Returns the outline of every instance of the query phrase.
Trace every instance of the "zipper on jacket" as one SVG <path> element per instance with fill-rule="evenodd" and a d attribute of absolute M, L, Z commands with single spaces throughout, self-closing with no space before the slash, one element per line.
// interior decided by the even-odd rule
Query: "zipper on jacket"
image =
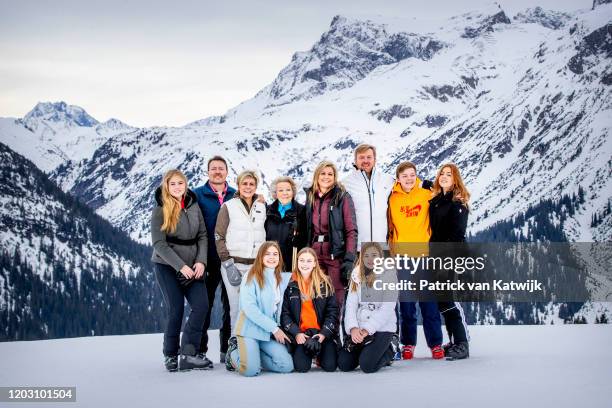
<path fill-rule="evenodd" d="M 368 197 L 370 213 L 370 237 L 371 243 L 373 240 L 373 226 L 372 205 L 372 201 L 371 192 L 370 188 L 371 182 L 364 173 L 364 171 L 361 171 L 362 176 L 364 179 L 368 192 Z M 373 177 L 374 168 L 372 171 L 372 175 Z"/>
<path fill-rule="evenodd" d="M 328 218 L 328 222 L 329 226 L 328 231 L 329 229 L 330 250 L 331 260 L 334 260 L 333 247 L 332 243 L 333 239 L 331 232 L 333 221 L 332 215 L 333 213 L 333 206 L 330 200 L 330 206 Z"/>

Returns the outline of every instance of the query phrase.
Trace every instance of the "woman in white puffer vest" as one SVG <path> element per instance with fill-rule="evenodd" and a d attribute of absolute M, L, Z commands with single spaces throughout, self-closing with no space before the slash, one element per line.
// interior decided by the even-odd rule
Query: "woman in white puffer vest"
<path fill-rule="evenodd" d="M 235 329 L 239 308 L 239 288 L 242 280 L 242 276 L 246 274 L 253 263 L 260 246 L 265 242 L 266 234 L 264 226 L 266 217 L 266 208 L 264 203 L 257 200 L 256 188 L 260 179 L 254 171 L 247 170 L 239 174 L 237 178 L 238 189 L 236 196 L 222 205 L 219 212 L 215 229 L 215 243 L 221 262 L 221 276 L 227 292 L 230 308 L 231 336 L 235 336 Z"/>

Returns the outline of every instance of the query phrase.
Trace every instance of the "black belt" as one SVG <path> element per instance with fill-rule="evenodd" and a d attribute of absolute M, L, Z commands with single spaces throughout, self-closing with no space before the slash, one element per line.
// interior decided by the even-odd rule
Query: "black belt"
<path fill-rule="evenodd" d="M 315 244 L 317 242 L 329 242 L 329 235 L 315 235 L 314 240 Z"/>
<path fill-rule="evenodd" d="M 198 239 L 197 237 L 192 239 L 186 240 L 180 239 L 175 237 L 167 236 L 166 237 L 166 241 L 173 244 L 185 246 L 189 246 L 194 245 L 198 243 Z"/>

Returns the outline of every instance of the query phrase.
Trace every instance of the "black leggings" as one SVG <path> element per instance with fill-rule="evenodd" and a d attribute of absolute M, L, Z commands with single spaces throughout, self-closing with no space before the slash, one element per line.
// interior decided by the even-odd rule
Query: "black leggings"
<path fill-rule="evenodd" d="M 219 331 L 220 341 L 220 352 L 225 353 L 227 352 L 231 329 L 230 324 L 229 303 L 226 290 L 221 278 L 220 267 L 220 263 L 214 262 L 210 262 L 206 267 L 206 284 L 209 306 L 203 326 L 202 339 L 200 345 L 199 352 L 207 353 L 208 349 L 208 330 L 210 326 L 211 315 L 216 294 L 216 289 L 220 284 L 221 294 L 221 301 L 223 309 L 223 315 L 222 326 Z"/>
<path fill-rule="evenodd" d="M 468 341 L 468 336 L 467 325 L 461 305 L 457 302 L 438 302 L 438 307 L 440 312 L 444 318 L 446 328 L 450 342 L 454 344 Z"/>
<path fill-rule="evenodd" d="M 321 368 L 325 371 L 332 372 L 336 370 L 337 364 L 337 349 L 336 344 L 332 339 L 326 338 L 321 345 L 321 350 L 318 357 Z M 293 354 L 294 371 L 299 372 L 308 372 L 312 365 L 312 357 L 308 356 L 303 345 L 296 345 Z"/>
<path fill-rule="evenodd" d="M 200 345 L 202 334 L 202 329 L 208 308 L 208 301 L 205 282 L 201 280 L 194 281 L 186 288 L 180 285 L 176 277 L 176 272 L 171 266 L 155 263 L 156 268 L 155 272 L 156 278 L 161 290 L 167 310 L 168 320 L 164 334 L 163 354 L 167 356 L 177 355 L 179 350 L 179 340 L 184 310 L 184 303 L 185 297 L 190 305 L 191 310 L 183 331 L 183 335 L 180 342 L 182 348 L 188 344 L 192 344 L 196 352 Z"/>
<path fill-rule="evenodd" d="M 374 373 L 389 363 L 393 358 L 393 352 L 390 347 L 392 337 L 394 333 L 388 332 L 376 332 L 373 336 L 373 341 L 367 345 L 362 347 L 358 347 L 349 353 L 345 348 L 341 349 L 338 355 L 338 366 L 341 371 L 352 371 L 359 365 L 364 373 Z"/>

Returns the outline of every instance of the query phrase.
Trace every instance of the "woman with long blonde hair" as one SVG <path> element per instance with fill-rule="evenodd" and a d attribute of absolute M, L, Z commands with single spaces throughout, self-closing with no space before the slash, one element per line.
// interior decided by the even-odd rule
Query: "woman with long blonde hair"
<path fill-rule="evenodd" d="M 394 269 L 386 270 L 379 274 L 375 271 L 376 259 L 384 258 L 384 251 L 379 243 L 362 243 L 359 261 L 352 273 L 350 289 L 346 300 L 344 318 L 344 329 L 347 336 L 343 346 L 338 355 L 338 366 L 341 371 L 352 371 L 359 365 L 364 373 L 372 373 L 391 363 L 395 354 L 399 349 L 398 337 L 395 333 L 397 324 L 395 309 L 397 298 L 397 292 L 393 290 L 376 289 L 375 281 L 380 280 L 384 283 L 394 283 L 398 280 Z"/>
<path fill-rule="evenodd" d="M 290 349 L 293 359 L 295 370 L 299 372 L 306 372 L 310 370 L 313 359 L 318 359 L 320 365 L 323 370 L 328 372 L 335 371 L 337 364 L 337 349 L 336 345 L 338 312 L 338 308 L 333 286 L 330 279 L 320 268 L 315 251 L 308 246 L 299 251 L 296 264 L 293 268 L 291 280 L 285 291 L 281 319 L 282 327 L 293 339 Z"/>
<path fill-rule="evenodd" d="M 470 195 L 463 181 L 457 166 L 452 163 L 446 163 L 439 168 L 433 187 L 434 197 L 430 200 L 429 213 L 431 232 L 430 242 L 465 242 L 465 237 L 469 212 L 468 204 Z M 462 307 L 458 302 L 438 302 L 438 307 L 444 319 L 450 342 L 443 347 L 447 359 L 452 360 L 464 359 L 469 357 L 468 331 Z M 432 253 L 436 249 L 435 244 L 432 248 Z"/>
<path fill-rule="evenodd" d="M 358 235 L 355 209 L 351 196 L 338 181 L 338 171 L 335 165 L 329 161 L 322 161 L 315 169 L 313 176 L 312 187 L 306 190 L 307 195 L 306 206 L 306 220 L 308 244 L 316 253 L 320 265 L 330 277 L 335 291 L 336 298 L 340 307 L 344 301 L 345 288 L 354 265 L 357 252 Z"/>
<path fill-rule="evenodd" d="M 152 260 L 155 265 L 155 277 L 162 292 L 168 315 L 168 320 L 164 335 L 163 351 L 166 369 L 170 371 L 197 369 L 209 369 L 213 366 L 211 361 L 195 353 L 199 348 L 202 335 L 202 328 L 209 305 L 204 279 L 204 275 L 207 259 L 207 233 L 203 217 L 199 208 L 195 194 L 188 188 L 186 176 L 178 170 L 174 169 L 165 173 L 160 186 L 155 193 L 156 206 L 151 214 L 151 236 L 153 248 Z M 189 303 L 191 310 L 180 340 L 180 358 L 179 355 L 179 340 L 183 315 L 185 298 Z"/>
<path fill-rule="evenodd" d="M 290 340 L 280 327 L 280 320 L 282 301 L 283 278 L 281 274 L 283 267 L 280 247 L 275 241 L 266 241 L 260 246 L 253 264 L 241 284 L 239 295 L 239 313 L 236 325 L 236 337 L 230 338 L 226 362 L 226 368 L 230 371 L 238 370 L 240 374 L 248 377 L 258 375 L 262 368 L 269 371 L 284 373 L 293 371 L 293 361 L 285 345 Z"/>

